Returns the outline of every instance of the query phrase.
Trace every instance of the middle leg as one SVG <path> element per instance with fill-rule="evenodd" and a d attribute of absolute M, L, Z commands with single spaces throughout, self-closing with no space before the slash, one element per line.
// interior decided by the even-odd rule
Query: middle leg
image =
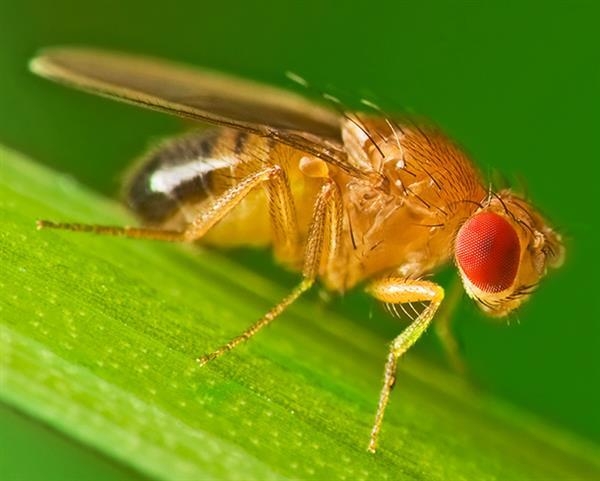
<path fill-rule="evenodd" d="M 228 352 L 240 344 L 246 341 L 272 322 L 277 317 L 302 294 L 312 287 L 318 275 L 321 264 L 329 260 L 330 256 L 334 255 L 339 246 L 340 231 L 342 224 L 341 218 L 342 202 L 338 187 L 333 181 L 328 179 L 324 183 L 320 190 L 313 209 L 312 220 L 310 225 L 305 248 L 304 266 L 302 271 L 303 279 L 291 292 L 260 319 L 241 334 L 212 352 L 197 359 L 202 366 Z"/>

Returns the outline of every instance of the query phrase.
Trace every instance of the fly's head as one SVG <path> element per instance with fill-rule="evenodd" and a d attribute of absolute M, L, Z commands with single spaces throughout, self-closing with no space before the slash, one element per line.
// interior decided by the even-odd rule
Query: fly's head
<path fill-rule="evenodd" d="M 548 268 L 560 267 L 564 258 L 564 248 L 561 236 L 552 229 L 542 217 L 529 203 L 509 191 L 505 190 L 493 196 L 461 225 L 454 240 L 454 257 L 466 291 L 488 315 L 495 317 L 505 316 L 518 307 L 529 298 Z"/>

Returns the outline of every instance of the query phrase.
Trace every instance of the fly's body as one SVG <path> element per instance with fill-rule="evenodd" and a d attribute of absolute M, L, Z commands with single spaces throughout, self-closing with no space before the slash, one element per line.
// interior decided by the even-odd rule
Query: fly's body
<path fill-rule="evenodd" d="M 372 296 L 393 307 L 423 303 L 424 307 L 390 346 L 383 386 L 368 447 L 374 453 L 389 396 L 395 382 L 397 362 L 429 326 L 444 298 L 444 289 L 425 277 L 453 258 L 467 293 L 490 316 L 503 317 L 527 300 L 549 267 L 560 266 L 563 256 L 562 240 L 528 201 L 508 190 L 491 192 L 463 151 L 437 129 L 406 119 L 398 121 L 381 114 L 336 112 L 290 93 L 217 74 L 152 59 L 85 49 L 53 49 L 32 61 L 32 71 L 62 83 L 127 102 L 218 126 L 166 142 L 148 154 L 132 173 L 126 193 L 127 202 L 143 223 L 144 227 L 119 227 L 39 221 L 37 226 L 179 242 L 201 242 L 217 246 L 271 245 L 278 260 L 303 276 L 297 287 L 245 332 L 199 360 L 202 365 L 226 353 L 267 326 L 319 278 L 332 291 L 343 292 L 361 283 Z"/>
<path fill-rule="evenodd" d="M 336 166 L 331 166 L 296 149 L 236 130 L 213 129 L 170 140 L 152 152 L 133 175 L 127 193 L 128 203 L 145 224 L 181 231 L 212 202 L 250 173 L 260 168 L 276 166 L 284 171 L 289 183 L 297 217 L 300 248 L 293 252 L 286 251 L 278 255 L 280 263 L 300 269 L 314 204 L 324 177 L 333 179 L 339 188 L 344 211 L 337 255 L 333 261 L 319 266 L 319 276 L 329 289 L 343 292 L 376 275 L 394 270 L 409 278 L 420 278 L 452 257 L 452 242 L 460 223 L 482 204 L 488 195 L 477 173 L 463 153 L 439 133 L 420 130 L 415 127 L 391 127 L 385 123 L 363 120 L 361 127 L 377 135 L 380 145 L 372 147 L 376 165 L 368 165 L 361 142 L 371 142 L 362 130 L 349 120 L 343 125 L 345 137 L 357 143 L 362 159 L 353 160 L 358 166 L 362 161 L 378 178 L 355 178 Z M 258 189 L 246 197 L 201 239 L 202 243 L 223 247 L 245 245 L 266 246 L 279 242 L 270 226 L 267 193 Z M 390 151 L 386 158 L 377 148 Z"/>

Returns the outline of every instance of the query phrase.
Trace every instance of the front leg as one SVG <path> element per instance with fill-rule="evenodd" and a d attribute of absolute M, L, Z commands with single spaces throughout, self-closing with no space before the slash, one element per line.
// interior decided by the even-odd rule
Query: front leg
<path fill-rule="evenodd" d="M 374 453 L 376 449 L 378 436 L 380 431 L 385 411 L 390 395 L 395 383 L 398 359 L 411 347 L 424 332 L 430 324 L 444 297 L 444 291 L 442 287 L 429 281 L 417 280 L 411 280 L 395 277 L 389 277 L 375 281 L 367 287 L 367 292 L 382 302 L 393 304 L 400 304 L 416 302 L 430 302 L 427 306 L 415 320 L 397 337 L 392 341 L 384 373 L 384 381 L 380 396 L 374 424 L 371 432 L 368 450 Z"/>
<path fill-rule="evenodd" d="M 460 347 L 452 328 L 452 324 L 457 310 L 460 304 L 464 291 L 460 278 L 455 277 L 446 292 L 445 301 L 438 313 L 436 317 L 436 321 L 433 327 L 441 344 L 446 356 L 455 372 L 463 376 L 468 376 L 467 366 L 461 352 Z"/>

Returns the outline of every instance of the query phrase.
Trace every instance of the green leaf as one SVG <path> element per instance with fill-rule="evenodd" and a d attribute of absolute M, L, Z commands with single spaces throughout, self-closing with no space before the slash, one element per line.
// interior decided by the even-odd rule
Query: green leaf
<path fill-rule="evenodd" d="M 366 328 L 302 299 L 265 331 L 246 345 L 200 369 L 194 359 L 237 334 L 286 294 L 286 290 L 212 251 L 158 243 L 56 231 L 35 231 L 35 219 L 124 224 L 133 221 L 119 208 L 89 192 L 66 177 L 37 166 L 14 152 L 0 149 L 1 252 L 2 260 L 1 293 L 2 400 L 116 461 L 155 479 L 452 479 L 591 479 L 600 477 L 599 448 L 470 388 L 464 381 L 409 354 L 401 363 L 397 386 L 385 419 L 378 454 L 371 455 L 365 450 L 378 396 L 387 340 Z"/>

